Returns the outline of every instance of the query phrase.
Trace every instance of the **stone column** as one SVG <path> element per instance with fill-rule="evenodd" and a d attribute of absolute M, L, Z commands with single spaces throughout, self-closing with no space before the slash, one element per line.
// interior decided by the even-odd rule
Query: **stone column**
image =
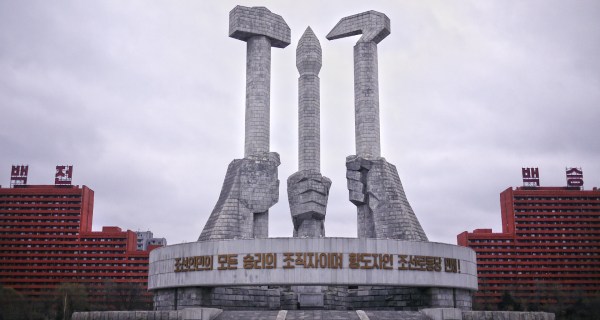
<path fill-rule="evenodd" d="M 366 42 L 358 42 L 354 47 L 354 85 L 355 107 L 355 142 L 357 155 L 366 158 L 376 158 L 381 156 L 380 145 L 379 93 L 378 86 L 378 75 L 377 44 L 371 40 Z"/>
<path fill-rule="evenodd" d="M 298 153 L 299 171 L 307 170 L 320 171 L 320 80 L 318 75 L 320 71 L 322 63 L 322 52 L 320 44 L 317 38 L 309 26 L 299 41 L 296 53 L 296 65 L 300 76 L 298 80 Z"/>
<path fill-rule="evenodd" d="M 320 44 L 312 30 L 309 26 L 299 41 L 296 53 L 296 63 L 300 76 L 298 82 L 298 128 L 299 132 L 298 153 L 299 171 L 288 177 L 288 197 L 294 228 L 294 237 L 325 237 L 324 222 L 329 191 L 331 180 L 321 175 L 320 170 L 320 84 L 318 74 L 322 65 L 322 52 Z"/>
<path fill-rule="evenodd" d="M 265 36 L 257 35 L 247 39 L 246 93 L 245 128 L 245 144 L 244 157 L 256 154 L 269 152 L 270 138 L 270 88 L 271 66 L 271 44 L 269 39 Z"/>
<path fill-rule="evenodd" d="M 381 12 L 369 11 L 341 19 L 328 35 L 327 39 L 331 40 L 363 34 L 354 47 L 354 75 L 356 155 L 348 156 L 346 160 L 347 178 L 350 201 L 357 206 L 358 238 L 384 238 L 421 241 L 427 241 L 427 238 L 407 199 L 395 166 L 387 161 L 381 156 L 380 143 L 379 97 L 378 80 L 377 44 L 390 34 L 390 19 Z"/>
<path fill-rule="evenodd" d="M 268 237 L 268 209 L 277 202 L 279 185 L 277 168 L 280 164 L 279 155 L 270 151 L 269 145 L 270 125 L 270 87 L 271 47 L 285 48 L 290 42 L 291 31 L 281 16 L 274 14 L 264 7 L 249 7 L 237 6 L 230 12 L 229 23 L 229 37 L 247 42 L 246 101 L 244 158 L 233 160 L 229 165 L 219 198 L 200 236 L 199 241 L 217 239 L 262 238 Z"/>

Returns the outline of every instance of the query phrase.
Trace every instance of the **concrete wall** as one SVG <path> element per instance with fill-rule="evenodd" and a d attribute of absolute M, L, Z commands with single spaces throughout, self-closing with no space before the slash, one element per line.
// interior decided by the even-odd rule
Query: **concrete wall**
<path fill-rule="evenodd" d="M 477 290 L 477 280 L 475 256 L 473 249 L 447 244 L 386 239 L 328 238 L 269 238 L 257 239 L 206 241 L 173 245 L 153 250 L 150 255 L 149 278 L 148 284 L 150 290 L 180 287 L 205 287 L 261 285 L 280 286 L 332 285 L 440 287 Z M 322 253 L 328 254 L 332 253 L 339 254 L 342 261 L 341 266 L 332 267 L 329 263 L 310 266 L 308 262 L 300 265 L 297 260 L 299 254 L 316 255 Z M 261 262 L 249 268 L 243 261 L 248 255 L 254 257 L 271 253 L 274 263 L 267 267 Z M 206 266 L 199 266 L 200 260 L 210 256 L 210 264 Z M 292 268 L 286 268 L 286 254 L 294 254 L 292 261 L 287 263 Z M 352 258 L 362 254 L 358 265 L 351 264 Z M 381 262 L 384 254 L 390 259 L 384 268 Z M 178 269 L 176 264 L 186 260 L 188 264 Z M 195 265 L 190 265 L 190 258 L 194 260 Z"/>
<path fill-rule="evenodd" d="M 464 310 L 471 310 L 471 294 L 470 290 L 444 288 L 395 287 L 371 286 L 348 287 L 344 286 L 330 286 L 316 287 L 317 290 L 309 290 L 311 287 L 291 287 L 224 287 L 208 288 L 204 287 L 186 288 L 176 288 L 156 290 L 154 298 L 154 306 L 156 310 L 164 311 L 195 307 L 207 307 L 228 310 L 286 310 L 309 309 L 342 310 L 405 310 L 416 311 L 422 308 L 456 308 Z"/>
<path fill-rule="evenodd" d="M 316 315 L 323 319 L 354 319 L 358 317 L 363 320 L 376 319 L 401 319 L 420 320 L 555 320 L 554 314 L 541 312 L 518 312 L 496 311 L 462 311 L 458 309 L 445 308 L 422 309 L 418 311 L 364 311 L 360 310 L 348 312 L 344 316 L 338 311 L 323 311 L 316 313 L 312 311 L 272 311 L 268 312 L 262 311 L 223 311 L 218 309 L 202 308 L 193 308 L 176 311 L 121 311 L 99 312 L 77 312 L 73 314 L 72 320 L 203 320 L 236 319 L 264 319 L 283 320 L 287 318 L 302 319 L 313 319 Z"/>
<path fill-rule="evenodd" d="M 214 319 L 222 313 L 223 310 L 207 308 L 192 308 L 194 309 L 189 309 L 173 311 L 104 311 L 82 312 L 76 312 L 72 315 L 71 320 L 210 320 Z"/>

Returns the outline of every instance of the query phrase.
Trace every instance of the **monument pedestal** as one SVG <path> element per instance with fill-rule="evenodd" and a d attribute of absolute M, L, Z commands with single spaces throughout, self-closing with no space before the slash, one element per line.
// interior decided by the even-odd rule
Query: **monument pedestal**
<path fill-rule="evenodd" d="M 471 292 L 477 289 L 475 254 L 472 249 L 448 244 L 387 239 L 327 238 L 268 238 L 261 239 L 227 240 L 204 241 L 167 246 L 153 250 L 150 255 L 149 280 L 149 289 L 155 292 L 155 310 L 174 310 L 190 307 L 210 307 L 228 310 L 324 309 L 337 310 L 373 309 L 382 310 L 416 310 L 427 307 L 453 307 L 471 310 Z"/>

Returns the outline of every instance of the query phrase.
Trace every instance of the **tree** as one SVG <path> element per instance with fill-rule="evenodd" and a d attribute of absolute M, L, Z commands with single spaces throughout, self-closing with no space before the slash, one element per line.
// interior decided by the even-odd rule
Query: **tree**
<path fill-rule="evenodd" d="M 8 288 L 0 286 L 0 320 L 13 320 L 22 319 L 26 320 L 31 318 L 29 307 L 27 302 L 21 294 L 16 291 L 12 288 Z"/>
<path fill-rule="evenodd" d="M 111 280 L 105 280 L 102 285 L 105 294 L 104 298 L 96 308 L 102 310 L 118 310 L 122 311 L 145 310 L 152 310 L 152 304 L 151 297 L 148 293 L 145 285 L 140 283 L 122 282 L 115 282 Z"/>
<path fill-rule="evenodd" d="M 498 310 L 507 311 L 521 311 L 522 307 L 520 303 L 507 291 L 505 291 L 502 296 L 501 300 L 498 304 Z"/>
<path fill-rule="evenodd" d="M 84 285 L 76 283 L 61 283 L 56 289 L 54 302 L 55 310 L 55 320 L 69 320 L 73 312 L 78 311 L 85 311 L 89 310 L 89 305 L 87 292 Z"/>

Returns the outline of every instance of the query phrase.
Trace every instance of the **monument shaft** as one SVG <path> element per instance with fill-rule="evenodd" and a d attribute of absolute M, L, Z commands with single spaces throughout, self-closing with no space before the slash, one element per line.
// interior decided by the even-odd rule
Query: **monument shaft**
<path fill-rule="evenodd" d="M 362 34 L 354 48 L 355 130 L 356 154 L 346 158 L 346 174 L 350 201 L 357 206 L 358 234 L 359 238 L 383 238 L 419 241 L 427 241 L 427 238 L 407 199 L 396 168 L 393 164 L 389 163 L 381 156 L 380 143 L 379 97 L 378 78 L 377 44 L 390 34 L 390 19 L 383 14 L 375 11 L 370 11 L 342 18 L 326 37 L 331 40 Z"/>
<path fill-rule="evenodd" d="M 298 124 L 299 136 L 298 149 L 299 171 L 288 177 L 288 197 L 294 228 L 294 237 L 325 237 L 324 223 L 329 189 L 332 181 L 320 174 L 320 81 L 318 75 L 322 65 L 322 52 L 320 44 L 312 30 L 308 27 L 299 41 L 296 53 L 296 65 L 300 75 L 298 82 Z"/>
<path fill-rule="evenodd" d="M 300 75 L 299 82 L 299 151 L 299 170 L 312 170 L 320 172 L 320 80 L 317 74 L 311 73 L 306 73 Z"/>
<path fill-rule="evenodd" d="M 245 122 L 245 147 L 244 156 L 247 157 L 254 154 L 269 152 L 270 134 L 270 86 L 271 64 L 271 44 L 269 39 L 265 36 L 252 36 L 247 41 L 247 59 L 246 82 L 246 99 Z"/>
<path fill-rule="evenodd" d="M 268 238 L 268 211 L 279 199 L 279 184 L 277 168 L 280 164 L 279 155 L 274 152 L 269 152 L 271 47 L 285 48 L 290 42 L 290 30 L 283 18 L 264 7 L 249 7 L 237 6 L 230 11 L 229 28 L 229 36 L 247 43 L 245 132 L 244 159 L 233 159 L 228 167 L 219 198 L 206 224 L 199 237 L 199 241 L 223 239 Z"/>
<path fill-rule="evenodd" d="M 381 156 L 380 145 L 379 93 L 378 78 L 377 44 L 371 41 L 367 42 L 358 42 L 354 47 L 354 76 L 355 80 L 354 84 L 355 104 L 355 136 L 356 152 L 358 156 L 366 158 L 376 158 Z"/>

